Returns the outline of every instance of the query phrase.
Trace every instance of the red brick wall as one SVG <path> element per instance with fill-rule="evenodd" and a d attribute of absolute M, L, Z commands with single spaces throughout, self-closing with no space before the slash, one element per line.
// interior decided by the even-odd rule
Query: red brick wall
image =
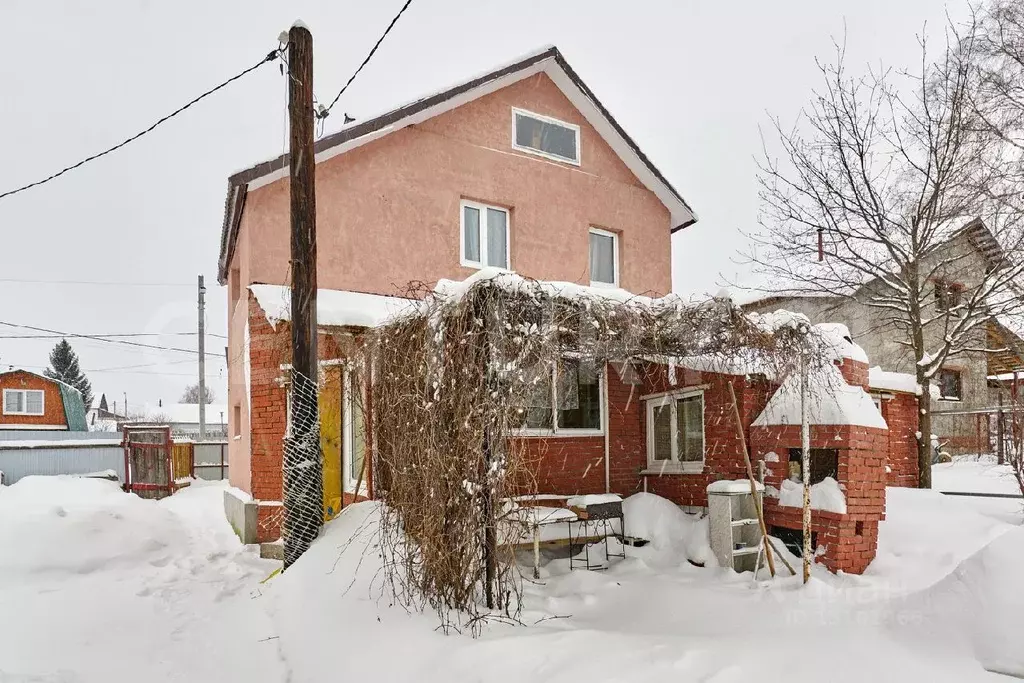
<path fill-rule="evenodd" d="M 250 412 L 252 488 L 251 493 L 254 499 L 276 504 L 282 500 L 283 468 L 283 441 L 286 429 L 287 407 L 286 390 L 279 381 L 285 374 L 281 369 L 281 364 L 289 364 L 291 359 L 291 338 L 290 325 L 286 322 L 278 322 L 276 330 L 269 324 L 254 297 L 250 294 L 249 303 L 251 403 Z M 279 505 L 259 505 L 258 522 L 258 542 L 275 541 L 280 535 L 283 508 Z M 340 354 L 339 344 L 333 334 L 321 333 L 318 338 L 318 355 L 322 360 L 338 358 Z"/>
<path fill-rule="evenodd" d="M 840 372 L 848 384 L 852 386 L 862 386 L 866 391 L 869 387 L 869 367 L 867 363 L 854 360 L 846 357 L 839 366 Z"/>
<path fill-rule="evenodd" d="M 637 491 L 646 490 L 684 505 L 703 506 L 707 505 L 706 488 L 711 481 L 746 477 L 741 444 L 735 425 L 728 385 L 733 381 L 744 424 L 748 424 L 764 407 L 770 388 L 766 382 L 739 377 L 677 369 L 674 385 L 667 367 L 651 364 L 637 368 L 640 384 L 634 385 L 622 380 L 617 364 L 608 366 L 609 476 L 612 492 L 627 496 Z M 700 474 L 658 473 L 643 474 L 647 467 L 646 424 L 646 403 L 639 398 L 644 395 L 708 385 L 704 390 L 705 410 L 705 468 Z M 538 492 L 562 494 L 596 493 L 605 491 L 603 435 L 582 437 L 528 437 L 523 439 L 529 456 L 536 464 Z"/>
<path fill-rule="evenodd" d="M 812 510 L 812 531 L 817 532 L 817 545 L 825 551 L 817 559 L 831 570 L 862 574 L 876 553 L 878 524 L 885 516 L 886 461 L 889 447 L 888 430 L 846 425 L 811 425 L 810 448 L 839 448 L 838 481 L 844 490 L 847 506 L 846 515 Z M 771 465 L 765 483 L 778 489 L 787 474 L 788 449 L 801 447 L 800 425 L 752 427 L 753 449 L 758 459 L 771 452 L 777 453 L 778 462 Z M 779 506 L 777 500 L 765 497 L 765 511 L 768 525 L 794 529 L 802 529 L 802 508 Z"/>
<path fill-rule="evenodd" d="M 0 375 L 0 400 L 2 400 L 2 389 L 44 390 L 43 415 L 7 415 L 0 412 L 0 430 L 6 425 L 62 425 L 66 430 L 67 422 L 59 385 L 53 381 L 25 371 L 16 371 Z"/>
<path fill-rule="evenodd" d="M 916 432 L 919 428 L 918 397 L 905 393 L 896 393 L 890 398 L 882 398 L 882 414 L 889 427 L 888 472 L 888 486 L 914 487 L 918 486 L 918 461 Z"/>

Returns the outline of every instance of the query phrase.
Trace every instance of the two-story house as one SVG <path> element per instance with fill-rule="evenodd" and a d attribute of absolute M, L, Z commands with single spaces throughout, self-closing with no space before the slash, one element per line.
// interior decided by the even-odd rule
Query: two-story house
<path fill-rule="evenodd" d="M 954 452 L 988 452 L 990 431 L 995 432 L 995 417 L 988 412 L 997 407 L 1000 397 L 1008 403 L 1016 389 L 1005 378 L 1024 370 L 1024 343 L 1018 335 L 1021 325 L 1011 316 L 999 315 L 973 329 L 962 350 L 949 358 L 935 377 L 932 388 L 933 430 L 945 447 Z M 825 296 L 811 293 L 781 294 L 771 292 L 746 298 L 743 307 L 755 311 L 785 309 L 805 314 L 813 322 L 843 322 L 874 364 L 885 370 L 913 375 L 915 359 L 907 342 L 906 327 L 890 309 L 867 303 L 885 286 L 877 279 L 865 283 L 851 297 Z M 932 321 L 924 328 L 925 348 L 938 348 L 958 318 L 957 308 L 979 287 L 984 274 L 1006 257 L 997 240 L 981 221 L 973 221 L 954 232 L 922 261 L 923 272 L 935 273 L 927 283 L 927 299 L 924 304 L 923 317 Z"/>
<path fill-rule="evenodd" d="M 353 123 L 315 143 L 320 328 L 353 329 L 373 323 L 373 313 L 399 301 L 408 283 L 464 278 L 484 266 L 507 268 L 528 277 L 618 287 L 636 293 L 667 294 L 671 289 L 671 234 L 696 222 L 695 213 L 584 83 L 556 48 L 549 47 L 472 79 L 361 122 Z M 290 279 L 288 155 L 283 155 L 230 176 L 219 263 L 219 283 L 229 286 L 229 423 L 231 484 L 269 507 L 281 504 L 281 440 L 285 425 L 285 392 L 280 388 L 281 364 L 288 364 L 286 343 L 274 334 L 275 313 L 265 310 L 281 303 Z M 358 420 L 345 418 L 337 439 L 345 444 L 360 440 Z M 320 342 L 321 358 L 339 353 L 333 338 Z M 347 457 L 344 469 L 351 472 L 361 457 Z M 340 310 L 364 313 L 331 317 Z M 275 537 L 275 530 L 261 532 L 261 538 Z"/>
<path fill-rule="evenodd" d="M 671 234 L 696 222 L 693 211 L 553 47 L 327 136 L 316 143 L 319 400 L 324 515 L 328 518 L 351 499 L 374 494 L 374 414 L 362 414 L 356 392 L 372 392 L 382 378 L 358 387 L 343 361 L 358 352 L 363 334 L 441 280 L 462 281 L 484 268 L 508 269 L 531 279 L 568 283 L 576 291 L 624 300 L 638 294 L 668 294 L 671 288 Z M 674 359 L 676 372 L 659 359 L 637 358 L 588 366 L 569 356 L 558 363 L 526 409 L 520 438 L 536 457 L 536 494 L 566 495 L 649 491 L 692 509 L 706 507 L 708 485 L 747 476 L 738 430 L 745 432 L 753 458 L 767 462 L 766 481 L 777 487 L 792 471 L 801 436 L 773 378 L 741 368 L 713 369 L 691 359 Z M 283 506 L 283 446 L 289 415 L 290 333 L 288 157 L 284 155 L 231 176 L 225 210 L 218 280 L 229 287 L 229 454 L 231 487 L 225 494 L 226 516 L 246 543 L 280 538 Z M 811 435 L 812 448 L 824 459 L 811 478 L 833 476 L 848 490 L 849 510 L 822 512 L 815 532 L 829 550 L 821 555 L 831 568 L 862 572 L 872 555 L 883 504 L 886 462 L 902 468 L 907 444 L 889 438 L 886 423 L 867 395 L 868 368 L 859 349 L 832 328 L 844 389 L 820 397 Z M 769 525 L 800 529 L 793 507 L 769 506 Z M 906 392 L 897 402 L 910 421 L 916 418 L 916 398 Z"/>

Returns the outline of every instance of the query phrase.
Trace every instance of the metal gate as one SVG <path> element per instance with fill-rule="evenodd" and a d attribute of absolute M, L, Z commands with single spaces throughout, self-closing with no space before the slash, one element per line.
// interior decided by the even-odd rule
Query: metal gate
<path fill-rule="evenodd" d="M 173 444 L 169 426 L 153 425 L 125 425 L 123 435 L 125 466 L 125 490 L 144 498 L 164 498 L 180 488 L 188 485 L 189 477 L 193 476 L 194 459 L 192 453 L 191 444 Z"/>

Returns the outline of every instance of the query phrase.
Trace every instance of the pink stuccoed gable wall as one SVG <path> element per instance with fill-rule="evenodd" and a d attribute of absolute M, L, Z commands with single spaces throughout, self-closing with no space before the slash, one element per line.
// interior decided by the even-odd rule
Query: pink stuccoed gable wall
<path fill-rule="evenodd" d="M 431 284 L 441 278 L 463 279 L 475 271 L 459 265 L 460 199 L 472 199 L 510 209 L 510 266 L 520 274 L 541 279 L 589 283 L 589 227 L 598 227 L 619 233 L 620 286 L 633 292 L 663 294 L 671 290 L 670 214 L 654 194 L 645 188 L 548 77 L 542 72 L 422 123 L 401 130 L 317 164 L 318 286 L 392 295 L 414 280 Z M 249 492 L 248 406 L 241 360 L 245 352 L 243 338 L 248 311 L 245 287 L 253 283 L 287 284 L 289 275 L 288 180 L 283 179 L 249 191 L 229 275 L 229 288 L 238 271 L 240 300 L 231 302 L 229 341 L 229 401 L 242 403 L 241 439 L 231 442 L 231 483 Z M 552 161 L 512 149 L 512 106 L 581 126 L 581 166 Z"/>

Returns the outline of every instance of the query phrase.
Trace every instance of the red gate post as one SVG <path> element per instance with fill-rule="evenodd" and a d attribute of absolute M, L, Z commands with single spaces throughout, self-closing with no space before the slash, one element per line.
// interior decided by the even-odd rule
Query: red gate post
<path fill-rule="evenodd" d="M 131 488 L 130 465 L 129 448 L 128 429 L 126 425 L 122 425 L 122 444 L 124 455 L 124 481 L 122 487 L 125 492 L 130 492 Z"/>

